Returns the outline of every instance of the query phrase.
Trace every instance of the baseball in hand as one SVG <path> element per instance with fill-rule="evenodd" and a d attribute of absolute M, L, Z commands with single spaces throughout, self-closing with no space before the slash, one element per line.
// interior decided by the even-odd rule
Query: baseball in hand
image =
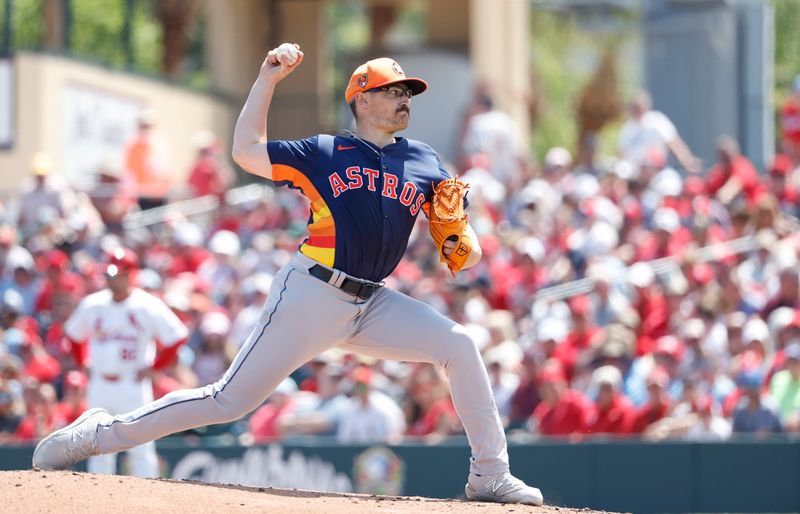
<path fill-rule="evenodd" d="M 276 50 L 275 56 L 277 61 L 280 62 L 282 56 L 287 55 L 286 62 L 289 66 L 293 64 L 298 60 L 298 51 L 297 47 L 293 44 L 289 43 L 282 43 Z"/>

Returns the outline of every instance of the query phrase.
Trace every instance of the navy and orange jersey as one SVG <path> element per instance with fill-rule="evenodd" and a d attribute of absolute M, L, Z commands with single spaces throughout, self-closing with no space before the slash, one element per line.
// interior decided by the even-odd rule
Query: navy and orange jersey
<path fill-rule="evenodd" d="M 312 259 L 358 278 L 377 282 L 389 275 L 401 260 L 417 216 L 430 200 L 433 185 L 449 177 L 435 151 L 425 143 L 398 137 L 395 142 L 382 148 L 353 136 L 318 135 L 307 139 L 292 141 L 269 141 L 267 147 L 274 183 L 298 189 L 311 201 L 308 225 L 308 238 L 300 245 L 300 251 Z"/>

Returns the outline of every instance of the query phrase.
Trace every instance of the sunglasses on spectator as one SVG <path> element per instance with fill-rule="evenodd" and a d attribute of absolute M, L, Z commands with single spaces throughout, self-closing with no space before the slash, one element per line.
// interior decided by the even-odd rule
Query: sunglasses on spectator
<path fill-rule="evenodd" d="M 377 87 L 364 91 L 367 92 L 384 92 L 388 95 L 396 99 L 398 99 L 404 96 L 409 99 L 413 96 L 413 92 L 409 89 L 405 89 L 394 87 Z"/>

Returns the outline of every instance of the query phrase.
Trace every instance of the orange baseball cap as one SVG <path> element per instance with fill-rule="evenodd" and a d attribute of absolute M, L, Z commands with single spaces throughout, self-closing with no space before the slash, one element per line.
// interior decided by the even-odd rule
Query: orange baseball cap
<path fill-rule="evenodd" d="M 368 61 L 356 68 L 351 77 L 345 93 L 346 102 L 350 103 L 357 92 L 363 92 L 375 88 L 401 83 L 406 84 L 415 96 L 427 90 L 428 85 L 423 79 L 406 77 L 400 65 L 392 59 L 384 57 Z"/>

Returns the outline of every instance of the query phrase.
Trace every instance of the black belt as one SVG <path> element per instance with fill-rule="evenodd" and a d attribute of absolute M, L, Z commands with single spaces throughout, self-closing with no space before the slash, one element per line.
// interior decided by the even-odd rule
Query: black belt
<path fill-rule="evenodd" d="M 366 300 L 370 298 L 383 284 L 356 280 L 346 276 L 341 285 L 330 284 L 348 293 L 361 299 Z M 331 270 L 317 264 L 309 268 L 309 273 L 313 276 L 329 284 L 334 272 Z"/>

